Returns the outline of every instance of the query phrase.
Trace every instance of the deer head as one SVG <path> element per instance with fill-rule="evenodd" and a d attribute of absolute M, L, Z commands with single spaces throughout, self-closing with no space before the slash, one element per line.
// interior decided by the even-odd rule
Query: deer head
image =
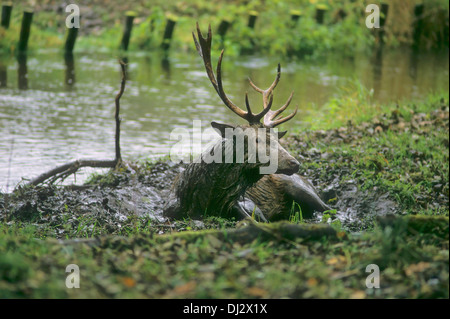
<path fill-rule="evenodd" d="M 247 93 L 245 95 L 245 99 L 246 111 L 235 105 L 227 96 L 224 91 L 222 83 L 222 71 L 221 69 L 224 50 L 222 50 L 218 61 L 216 72 L 217 76 L 214 73 L 211 61 L 211 44 L 212 40 L 211 25 L 208 29 L 208 36 L 204 38 L 197 23 L 197 30 L 198 40 L 193 31 L 193 37 L 198 53 L 202 57 L 207 74 L 211 83 L 224 104 L 237 115 L 247 121 L 248 125 L 242 126 L 238 126 L 214 122 L 210 125 L 219 132 L 223 138 L 227 138 L 227 132 L 234 131 L 234 137 L 238 138 L 245 130 L 247 140 L 255 140 L 258 154 L 262 154 L 260 148 L 262 148 L 270 153 L 273 151 L 277 154 L 275 160 L 277 168 L 266 172 L 271 173 L 279 173 L 291 175 L 297 172 L 299 167 L 298 161 L 293 157 L 279 144 L 278 139 L 285 135 L 287 132 L 277 132 L 274 128 L 294 117 L 298 108 L 291 114 L 283 118 L 279 116 L 289 105 L 293 96 L 293 91 L 285 104 L 276 111 L 271 110 L 273 99 L 273 92 L 279 82 L 281 75 L 280 63 L 278 65 L 276 78 L 270 86 L 264 90 L 258 87 L 249 78 L 249 83 L 254 90 L 262 94 L 263 106 L 262 111 L 256 114 L 252 112 Z M 261 136 L 261 131 L 266 135 L 261 138 L 257 138 Z"/>

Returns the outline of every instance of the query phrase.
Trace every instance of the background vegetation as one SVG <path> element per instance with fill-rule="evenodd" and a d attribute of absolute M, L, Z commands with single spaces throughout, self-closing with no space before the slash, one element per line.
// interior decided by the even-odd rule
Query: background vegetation
<path fill-rule="evenodd" d="M 18 37 L 22 12 L 23 8 L 32 8 L 35 12 L 32 29 L 31 48 L 63 47 L 65 34 L 66 4 L 71 3 L 79 4 L 81 11 L 81 35 L 76 47 L 81 50 L 113 50 L 118 48 L 122 33 L 125 12 L 132 10 L 136 15 L 135 23 L 129 50 L 148 50 L 160 47 L 167 18 L 177 21 L 171 46 L 176 49 L 193 50 L 191 34 L 197 20 L 201 26 L 205 30 L 209 23 L 215 32 L 222 21 L 228 21 L 231 25 L 224 39 L 225 43 L 215 42 L 217 48 L 227 47 L 227 55 L 238 55 L 242 53 L 254 53 L 296 56 L 300 55 L 314 57 L 338 50 L 349 55 L 359 50 L 369 50 L 378 40 L 377 31 L 366 29 L 365 22 L 366 15 L 364 2 L 346 0 L 310 1 L 278 0 L 255 1 L 249 0 L 217 1 L 142 1 L 138 0 L 128 1 L 88 1 L 84 0 L 63 2 L 53 0 L 33 1 L 22 0 L 14 2 L 13 16 L 10 31 L 0 30 L 0 50 L 14 52 Z M 416 19 L 414 15 L 414 7 L 420 1 L 412 0 L 391 0 L 386 2 L 389 6 L 385 29 L 385 46 L 395 46 L 412 43 Z M 449 26 L 448 13 L 449 5 L 447 0 L 426 1 L 420 37 L 420 45 L 424 48 L 448 47 L 448 32 Z M 326 11 L 323 25 L 316 22 L 316 8 L 320 8 Z M 258 15 L 254 29 L 247 27 L 249 14 Z M 296 23 L 292 18 L 292 14 L 301 16 Z"/>

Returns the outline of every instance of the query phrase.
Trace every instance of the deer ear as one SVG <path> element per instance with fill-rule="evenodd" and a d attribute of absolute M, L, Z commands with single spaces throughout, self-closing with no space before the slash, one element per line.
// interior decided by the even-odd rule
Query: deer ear
<path fill-rule="evenodd" d="M 212 121 L 211 124 L 211 126 L 223 137 L 221 138 L 225 138 L 225 129 L 228 128 L 235 129 L 235 126 L 230 125 L 222 123 L 220 123 Z"/>
<path fill-rule="evenodd" d="M 286 131 L 281 131 L 283 132 L 278 132 L 278 139 L 280 139 L 285 136 L 285 134 L 288 132 Z"/>

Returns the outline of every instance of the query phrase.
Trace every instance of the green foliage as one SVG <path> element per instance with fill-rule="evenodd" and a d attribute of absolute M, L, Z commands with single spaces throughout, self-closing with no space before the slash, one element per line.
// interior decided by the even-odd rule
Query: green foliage
<path fill-rule="evenodd" d="M 350 121 L 358 123 L 367 121 L 374 117 L 377 112 L 380 112 L 380 107 L 372 101 L 373 91 L 364 87 L 360 81 L 356 80 L 348 80 L 347 83 L 340 87 L 336 96 L 332 98 L 321 108 L 319 112 L 314 112 L 310 114 L 305 122 L 310 124 L 312 129 L 324 129 L 344 126 Z"/>
<path fill-rule="evenodd" d="M 257 53 L 265 55 L 288 56 L 297 56 L 316 58 L 334 51 L 339 51 L 344 55 L 352 55 L 357 51 L 368 51 L 375 43 L 375 33 L 365 27 L 362 3 L 342 0 L 319 3 L 315 1 L 291 1 L 287 0 L 253 1 L 203 1 L 197 0 L 188 2 L 168 1 L 142 2 L 137 0 L 121 4 L 111 2 L 90 4 L 95 17 L 104 21 L 101 29 L 83 29 L 76 44 L 76 50 L 118 50 L 123 28 L 123 14 L 132 8 L 137 14 L 132 33 L 129 50 L 142 50 L 159 49 L 167 18 L 177 20 L 171 45 L 173 49 L 194 50 L 191 33 L 197 21 L 205 32 L 210 23 L 216 36 L 218 25 L 224 20 L 231 23 L 222 43 L 217 36 L 213 46 L 214 50 L 226 48 L 228 56 Z M 64 14 L 57 14 L 51 10 L 41 10 L 39 6 L 33 21 L 30 49 L 45 47 L 62 47 L 65 36 Z M 18 3 L 13 10 L 12 25 L 10 30 L 0 30 L 0 50 L 13 51 L 17 41 L 20 25 L 22 4 Z M 316 9 L 321 5 L 325 5 L 325 24 L 318 24 L 315 19 Z M 394 45 L 400 42 L 403 35 L 389 34 L 387 45 Z M 250 12 L 257 12 L 256 25 L 254 29 L 247 27 Z M 435 13 L 443 10 L 441 1 L 436 1 L 430 10 Z M 291 17 L 293 13 L 300 14 L 298 21 L 294 21 Z M 345 11 L 345 18 L 339 16 Z M 437 30 L 429 32 L 439 33 L 443 33 Z M 435 39 L 442 38 L 435 35 Z M 412 32 L 408 29 L 405 33 Z M 119 7 L 126 10 L 118 10 Z"/>
<path fill-rule="evenodd" d="M 265 55 L 292 56 L 304 55 L 312 57 L 318 57 L 332 50 L 338 49 L 346 54 L 350 54 L 374 43 L 367 29 L 358 27 L 360 22 L 358 17 L 350 13 L 346 19 L 325 25 L 319 25 L 314 18 L 316 6 L 305 1 L 300 6 L 302 10 L 302 15 L 296 24 L 290 19 L 291 9 L 298 8 L 299 4 L 286 1 L 267 1 L 263 4 L 258 2 L 249 2 L 246 7 L 239 3 L 219 7 L 216 20 L 212 30 L 216 29 L 221 20 L 232 21 L 232 26 L 226 35 L 224 43 L 216 42 L 215 48 L 220 49 L 225 46 L 228 55 L 238 55 L 242 53 L 253 53 L 258 52 Z M 252 9 L 259 13 L 254 30 L 247 26 L 248 15 Z M 200 19 L 200 21 L 209 21 L 210 18 Z"/>
<path fill-rule="evenodd" d="M 88 185 L 100 185 L 103 187 L 113 187 L 118 185 L 123 177 L 123 175 L 119 174 L 113 170 L 109 170 L 106 174 L 94 173 L 86 180 L 85 184 Z"/>
<path fill-rule="evenodd" d="M 59 31 L 58 24 L 61 24 L 54 12 L 51 13 L 47 12 L 34 13 L 28 45 L 28 50 L 33 51 L 42 48 L 48 48 L 61 47 L 63 46 L 65 34 Z M 21 6 L 13 8 L 11 16 L 10 26 L 7 30 L 0 26 L 0 53 L 12 53 L 16 52 L 19 39 L 22 15 Z"/>
<path fill-rule="evenodd" d="M 185 232 L 181 234 L 160 236 L 136 235 L 121 238 L 103 237 L 85 244 L 73 241 L 35 240 L 24 234 L 16 227 L 0 227 L 0 297 L 53 298 L 290 298 L 448 298 L 448 218 L 410 218 L 396 218 L 379 226 L 372 232 L 356 236 L 342 234 L 339 240 L 324 237 L 316 240 L 291 240 L 280 234 L 269 239 L 244 242 L 226 237 L 225 230 L 217 231 Z M 383 289 L 365 290 L 364 282 L 368 274 L 364 271 L 367 265 L 376 263 L 380 268 Z M 66 277 L 65 269 L 68 264 L 77 264 L 80 268 L 80 289 L 67 289 L 64 284 Z M 264 227 L 267 233 L 275 231 L 277 223 Z"/>
<path fill-rule="evenodd" d="M 309 125 L 309 129 L 313 130 L 326 129 L 331 129 L 345 126 L 349 123 L 356 125 L 360 123 L 370 121 L 379 115 L 393 112 L 394 110 L 407 122 L 415 112 L 428 112 L 436 108 L 440 101 L 449 99 L 449 95 L 448 91 L 436 92 L 426 95 L 423 100 L 407 101 L 402 101 L 401 103 L 381 104 L 375 103 L 373 96 L 373 91 L 368 89 L 359 80 L 348 80 L 347 83 L 339 87 L 335 97 L 329 99 L 329 101 L 321 107 L 311 111 L 307 114 L 304 121 L 305 125 Z"/>
<path fill-rule="evenodd" d="M 304 223 L 301 206 L 297 203 L 294 201 L 293 200 L 290 213 L 289 220 L 292 223 L 297 224 Z"/>

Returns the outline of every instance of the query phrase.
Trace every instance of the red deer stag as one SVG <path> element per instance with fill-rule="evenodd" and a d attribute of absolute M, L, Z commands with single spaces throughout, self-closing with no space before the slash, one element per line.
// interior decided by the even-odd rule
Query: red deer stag
<path fill-rule="evenodd" d="M 293 92 L 282 107 L 275 111 L 271 110 L 273 99 L 273 91 L 279 82 L 281 73 L 279 64 L 274 82 L 265 90 L 260 89 L 250 80 L 250 85 L 258 92 L 262 94 L 263 110 L 256 114 L 251 111 L 247 93 L 245 99 L 247 111 L 242 110 L 229 99 L 223 90 L 221 66 L 224 50 L 220 55 L 215 76 L 211 62 L 211 44 L 212 36 L 210 26 L 207 38 L 204 38 L 197 23 L 198 40 L 193 32 L 193 37 L 198 53 L 202 57 L 208 77 L 223 103 L 236 114 L 247 121 L 248 125 L 235 126 L 211 121 L 211 125 L 221 134 L 222 138 L 217 144 L 200 155 L 200 160 L 187 165 L 186 169 L 177 176 L 163 212 L 164 216 L 174 218 L 189 216 L 193 217 L 206 214 L 214 214 L 227 217 L 245 217 L 254 213 L 263 221 L 288 218 L 294 200 L 300 205 L 303 213 L 330 209 L 319 197 L 311 184 L 295 173 L 299 170 L 299 162 L 280 145 L 278 141 L 286 132 L 277 132 L 274 128 L 295 116 L 297 110 L 283 118 L 278 117 L 290 104 Z M 267 161 L 260 160 L 268 153 L 277 166 L 269 176 L 261 173 Z M 249 150 L 256 150 L 259 155 L 257 161 Z M 242 159 L 238 160 L 238 148 L 242 150 Z"/>

